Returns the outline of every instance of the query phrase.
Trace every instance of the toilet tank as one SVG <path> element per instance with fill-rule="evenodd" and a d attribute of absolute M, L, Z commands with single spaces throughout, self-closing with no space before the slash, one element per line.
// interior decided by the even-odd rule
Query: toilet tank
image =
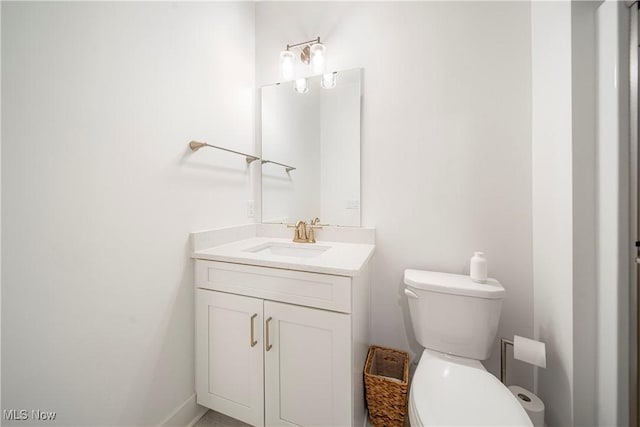
<path fill-rule="evenodd" d="M 490 356 L 497 332 L 505 290 L 496 279 L 490 279 L 484 284 L 474 282 L 467 276 L 455 274 L 415 270 L 406 270 L 404 276 L 405 290 L 408 300 L 413 331 L 418 342 L 425 348 L 462 357 L 480 360 L 486 360 Z"/>

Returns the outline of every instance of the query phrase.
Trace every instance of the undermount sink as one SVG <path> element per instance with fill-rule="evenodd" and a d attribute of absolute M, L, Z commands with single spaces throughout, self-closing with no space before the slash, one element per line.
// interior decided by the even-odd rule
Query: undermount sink
<path fill-rule="evenodd" d="M 314 244 L 290 244 L 279 242 L 269 242 L 250 248 L 243 251 L 260 254 L 293 257 L 306 258 L 312 258 L 320 255 L 330 249 L 330 246 L 325 246 Z"/>

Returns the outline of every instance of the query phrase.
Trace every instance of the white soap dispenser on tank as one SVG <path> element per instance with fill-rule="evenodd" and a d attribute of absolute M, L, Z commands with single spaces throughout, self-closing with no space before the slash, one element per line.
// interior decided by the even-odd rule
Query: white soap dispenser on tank
<path fill-rule="evenodd" d="M 488 278 L 488 274 L 487 261 L 485 257 L 483 252 L 475 252 L 473 256 L 470 261 L 470 276 L 472 281 L 480 283 L 486 283 Z"/>

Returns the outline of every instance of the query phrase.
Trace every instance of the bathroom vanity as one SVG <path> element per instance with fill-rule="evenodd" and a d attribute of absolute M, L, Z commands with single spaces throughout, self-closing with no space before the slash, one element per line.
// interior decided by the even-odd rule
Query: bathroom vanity
<path fill-rule="evenodd" d="M 327 228 L 319 233 L 317 244 L 291 243 L 291 231 L 281 225 L 252 224 L 244 226 L 192 234 L 192 255 L 195 260 L 196 312 L 196 391 L 199 404 L 256 426 L 292 425 L 359 426 L 364 425 L 365 411 L 363 369 L 369 344 L 370 290 L 369 260 L 374 251 L 374 230 L 364 228 L 345 230 Z"/>
<path fill-rule="evenodd" d="M 295 425 L 300 426 L 363 426 L 365 421 L 363 370 L 370 342 L 370 282 L 369 263 L 375 247 L 375 230 L 360 227 L 360 135 L 361 69 L 334 72 L 335 87 L 328 89 L 321 86 L 320 75 L 308 77 L 309 90 L 303 94 L 294 92 L 292 81 L 261 87 L 261 158 L 247 155 L 247 164 L 260 164 L 261 192 L 260 215 L 263 223 L 192 233 L 192 256 L 195 260 L 196 312 L 196 395 L 199 404 L 255 426 Z M 295 234 L 283 224 L 317 216 L 336 226 L 322 226 L 317 217 L 306 226 L 297 221 Z"/>

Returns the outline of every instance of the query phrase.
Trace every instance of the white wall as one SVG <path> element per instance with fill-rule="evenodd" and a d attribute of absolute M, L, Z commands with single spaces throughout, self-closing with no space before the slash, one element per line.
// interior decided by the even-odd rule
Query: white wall
<path fill-rule="evenodd" d="M 507 290 L 499 334 L 506 337 L 532 335 L 531 141 L 530 5 L 523 2 L 296 3 L 264 2 L 256 3 L 256 86 L 278 81 L 278 54 L 285 45 L 319 36 L 327 44 L 329 69 L 364 68 L 362 112 L 362 202 L 363 226 L 376 226 L 377 250 L 373 264 L 372 325 L 374 343 L 421 352 L 411 332 L 407 303 L 401 292 L 403 269 L 416 268 L 465 273 L 474 250 L 487 252 L 491 276 L 500 280 Z M 532 387 L 532 367 L 510 360 L 510 381 Z M 488 365 L 494 374 L 499 370 L 498 339 Z"/>
<path fill-rule="evenodd" d="M 627 425 L 629 421 L 629 265 L 631 261 L 629 236 L 628 105 L 628 10 L 625 2 L 607 1 L 603 2 L 532 2 L 533 138 L 533 205 L 534 325 L 537 338 L 547 343 L 547 368 L 539 371 L 536 379 L 538 395 L 547 403 L 547 425 Z"/>
<path fill-rule="evenodd" d="M 533 2 L 531 6 L 532 50 L 532 150 L 534 319 L 535 337 L 547 344 L 547 369 L 538 370 L 537 393 L 547 403 L 546 420 L 549 425 L 573 425 L 573 311 L 572 194 L 572 188 L 571 29 L 571 2 Z"/>
<path fill-rule="evenodd" d="M 248 174 L 242 157 L 208 149 L 193 154 L 186 149 L 188 140 L 198 139 L 243 151 L 253 149 L 254 9 L 251 3 L 2 3 L 2 384 L 3 408 L 57 410 L 56 425 L 157 425 L 194 394 L 192 261 L 188 258 L 188 235 L 194 230 L 247 222 Z"/>

